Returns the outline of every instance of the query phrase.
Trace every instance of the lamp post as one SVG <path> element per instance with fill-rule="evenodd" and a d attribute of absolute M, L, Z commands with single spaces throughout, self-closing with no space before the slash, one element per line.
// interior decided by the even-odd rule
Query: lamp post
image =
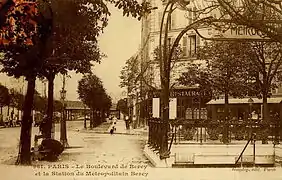
<path fill-rule="evenodd" d="M 255 126 L 253 123 L 252 118 L 252 107 L 254 102 L 252 98 L 251 97 L 248 99 L 249 109 L 249 118 L 251 125 L 252 129 L 251 136 L 252 136 Z"/>
<path fill-rule="evenodd" d="M 253 145 L 253 166 L 255 166 L 256 149 L 255 145 L 256 139 L 256 135 L 255 131 L 256 125 L 253 121 L 252 114 L 252 106 L 254 102 L 254 100 L 250 97 L 248 100 L 249 105 L 249 109 L 250 113 L 248 114 L 250 114 L 250 118 L 252 126 L 251 139 L 252 137 Z"/>
<path fill-rule="evenodd" d="M 190 3 L 188 2 L 190 1 L 186 2 L 183 0 L 172 0 L 168 1 L 165 7 L 163 12 L 162 17 L 160 28 L 159 43 L 159 57 L 160 69 L 161 91 L 161 115 L 162 127 L 160 133 L 161 140 L 160 147 L 160 159 L 163 159 L 168 158 L 170 153 L 168 147 L 168 136 L 169 122 L 168 124 L 169 116 L 169 92 L 170 76 L 170 72 L 171 66 L 170 68 L 171 61 L 169 55 L 170 52 L 174 50 L 168 43 L 168 32 L 171 19 L 171 15 L 174 10 L 177 9 L 173 6 L 177 3 L 181 3 L 186 5 Z M 164 31 L 163 33 L 163 29 L 164 27 Z M 163 38 L 163 34 L 164 32 L 164 36 Z M 164 26 L 165 23 L 165 28 Z"/>
<path fill-rule="evenodd" d="M 203 25 L 205 23 L 209 22 L 214 18 L 210 16 L 200 19 L 190 24 L 183 29 L 177 36 L 171 47 L 168 43 L 168 35 L 169 25 L 171 18 L 171 13 L 177 8 L 173 6 L 177 3 L 182 7 L 188 5 L 190 1 L 180 0 L 170 0 L 164 9 L 162 17 L 160 30 L 159 41 L 159 59 L 160 69 L 161 91 L 161 95 L 162 101 L 161 105 L 162 109 L 161 113 L 162 123 L 162 131 L 159 135 L 161 139 L 160 152 L 160 159 L 164 159 L 169 157 L 170 153 L 168 146 L 168 134 L 169 123 L 168 125 L 169 117 L 169 101 L 170 79 L 171 63 L 174 51 L 178 45 L 181 39 L 185 34 L 188 31 L 192 29 L 197 29 L 199 25 Z M 165 28 L 164 26 L 165 23 Z M 164 27 L 164 31 L 163 30 Z M 164 32 L 164 36 L 163 35 Z"/>
<path fill-rule="evenodd" d="M 61 91 L 60 92 L 61 101 L 63 105 L 62 116 L 60 124 L 60 142 L 64 145 L 62 146 L 67 147 L 69 146 L 67 140 L 66 122 L 66 118 L 65 109 L 66 105 L 65 104 L 66 93 L 65 86 L 65 74 L 63 77 L 63 86 Z"/>

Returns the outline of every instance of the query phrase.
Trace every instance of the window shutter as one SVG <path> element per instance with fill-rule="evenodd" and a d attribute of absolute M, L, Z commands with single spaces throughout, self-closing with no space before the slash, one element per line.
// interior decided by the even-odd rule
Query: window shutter
<path fill-rule="evenodd" d="M 183 56 L 186 57 L 187 57 L 187 38 L 185 35 L 182 39 L 182 46 Z"/>
<path fill-rule="evenodd" d="M 161 26 L 162 16 L 162 12 L 158 12 L 158 14 L 159 26 L 158 26 L 160 30 Z"/>

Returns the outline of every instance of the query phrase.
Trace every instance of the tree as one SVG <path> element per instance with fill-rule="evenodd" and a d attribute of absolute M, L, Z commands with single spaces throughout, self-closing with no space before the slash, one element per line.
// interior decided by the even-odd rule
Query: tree
<path fill-rule="evenodd" d="M 273 41 L 282 42 L 281 20 L 282 16 L 282 7 L 281 1 L 269 0 L 261 1 L 263 0 L 239 0 L 241 1 L 233 0 L 213 0 L 200 2 L 195 1 L 189 4 L 194 7 L 193 10 L 186 9 L 189 11 L 191 11 L 196 14 L 198 19 L 208 15 L 213 16 L 213 20 L 209 25 L 220 31 L 225 31 L 232 28 L 237 28 L 239 25 L 241 29 L 244 29 L 244 35 L 250 36 L 257 35 L 269 38 Z"/>
<path fill-rule="evenodd" d="M 123 113 L 123 114 L 128 115 L 128 111 L 127 100 L 125 97 L 124 99 L 120 99 L 117 104 L 117 110 L 118 110 Z"/>
<path fill-rule="evenodd" d="M 34 94 L 33 109 L 42 113 L 44 113 L 46 111 L 47 105 L 47 99 L 41 96 L 40 95 L 36 90 Z"/>
<path fill-rule="evenodd" d="M 3 124 L 3 110 L 2 112 L 3 106 L 9 105 L 10 99 L 9 91 L 8 88 L 0 84 L 0 112 L 1 116 L 0 120 L 0 124 Z"/>
<path fill-rule="evenodd" d="M 64 0 L 54 0 L 51 2 L 51 6 L 53 13 L 53 22 L 52 35 L 48 40 L 48 45 L 47 49 L 48 55 L 45 57 L 41 73 L 48 81 L 48 103 L 47 114 L 48 122 L 46 127 L 48 131 L 47 137 L 51 137 L 52 122 L 53 116 L 53 90 L 55 76 L 60 73 L 65 75 L 69 70 L 73 70 L 79 73 L 89 73 L 93 62 L 100 62 L 101 56 L 97 41 L 98 36 L 107 24 L 107 17 L 109 14 L 107 7 L 97 1 L 88 1 L 88 5 L 97 8 L 90 8 L 85 6 L 86 1 Z"/>
<path fill-rule="evenodd" d="M 9 90 L 11 91 L 10 93 L 12 106 L 16 107 L 19 110 L 23 110 L 24 100 L 25 96 L 24 98 L 24 95 L 17 91 L 13 89 Z"/>
<path fill-rule="evenodd" d="M 282 1 L 268 0 L 263 1 L 257 0 L 242 0 L 241 3 L 235 3 L 231 1 L 225 0 L 217 0 L 217 3 L 220 7 L 222 13 L 229 16 L 231 22 L 235 23 L 239 25 L 244 25 L 250 28 L 253 28 L 261 32 L 266 36 L 272 39 L 273 41 L 282 42 L 281 20 L 282 16 Z"/>
<path fill-rule="evenodd" d="M 48 54 L 45 58 L 42 70 L 42 74 L 48 81 L 48 104 L 47 113 L 48 121 L 47 126 L 48 132 L 47 136 L 51 137 L 52 120 L 53 112 L 53 89 L 55 76 L 60 73 L 62 74 L 66 74 L 68 70 L 73 70 L 79 73 L 90 73 L 93 62 L 100 62 L 102 54 L 101 55 L 98 45 L 97 38 L 102 32 L 107 25 L 108 17 L 110 13 L 104 1 L 100 1 L 86 0 L 82 1 L 70 0 L 51 0 L 51 6 L 53 13 L 53 22 L 52 35 L 47 42 L 48 46 L 47 50 Z M 108 1 L 114 3 L 119 8 L 123 8 L 125 14 L 140 18 L 144 10 L 146 10 L 148 5 L 147 3 L 138 4 L 137 1 L 123 1 L 120 0 L 116 1 Z M 76 33 L 76 36 L 72 35 Z"/>
<path fill-rule="evenodd" d="M 54 103 L 54 112 L 61 112 L 63 109 L 63 105 L 61 101 L 57 100 L 55 100 Z"/>
<path fill-rule="evenodd" d="M 138 88 L 139 76 L 137 76 L 141 73 L 140 70 L 140 63 L 138 59 L 138 55 L 136 55 L 130 58 L 131 59 L 126 60 L 126 65 L 122 68 L 120 77 L 121 81 L 119 86 L 122 88 L 126 87 L 129 94 L 130 93 L 134 91 Z"/>
<path fill-rule="evenodd" d="M 9 96 L 9 92 L 8 88 L 0 84 L 0 99 L 1 113 L 2 115 L 2 107 L 9 104 L 9 100 L 10 100 Z"/>
<path fill-rule="evenodd" d="M 224 118 L 225 116 L 224 122 L 225 126 L 223 134 L 223 142 L 228 144 L 228 121 L 230 120 L 228 103 L 229 96 L 236 97 L 244 97 L 252 92 L 250 84 L 251 84 L 249 71 L 250 72 L 254 71 L 254 66 L 250 59 L 254 58 L 250 47 L 248 43 L 236 42 L 229 42 L 213 42 L 207 43 L 201 48 L 197 52 L 199 59 L 206 60 L 207 63 L 202 68 L 198 65 L 193 64 L 180 76 L 179 80 L 182 84 L 187 85 L 194 85 L 198 84 L 200 89 L 208 90 L 212 91 L 215 98 L 223 94 L 225 99 Z"/>
<path fill-rule="evenodd" d="M 83 76 L 82 78 L 78 83 L 78 89 L 77 91 L 79 95 L 79 97 L 82 101 L 82 102 L 92 109 L 92 117 L 90 123 L 90 128 L 93 128 L 95 122 L 97 124 L 101 123 L 100 118 L 98 115 L 99 114 L 104 111 L 104 112 L 109 110 L 111 106 L 111 100 L 110 96 L 108 96 L 104 88 L 101 80 L 95 75 L 91 73 Z"/>
<path fill-rule="evenodd" d="M 31 114 L 33 98 L 35 86 L 35 81 L 39 69 L 41 68 L 42 64 L 41 58 L 44 53 L 43 51 L 48 33 L 49 24 L 47 23 L 49 19 L 41 10 L 37 11 L 38 7 L 36 2 L 20 2 L 8 1 L 10 4 L 6 13 L 4 22 L 1 27 L 1 47 L 0 49 L 4 56 L 1 60 L 3 67 L 2 71 L 11 76 L 17 77 L 24 76 L 28 82 L 27 93 L 25 97 L 24 111 L 23 116 L 21 129 L 19 155 L 17 162 L 19 164 L 31 164 L 30 157 L 31 133 L 32 121 Z"/>
<path fill-rule="evenodd" d="M 48 50 L 47 45 L 50 40 L 50 37 L 52 33 L 53 23 L 52 10 L 50 7 L 49 2 L 39 0 L 35 1 L 27 2 L 8 0 L 9 1 L 3 1 L 3 6 L 1 5 L 1 11 L 0 16 L 1 20 L 0 25 L 1 29 L 0 34 L 1 32 L 1 51 L 5 54 L 3 59 L 1 61 L 4 67 L 2 71 L 7 73 L 8 75 L 16 77 L 25 76 L 28 82 L 27 93 L 25 97 L 24 113 L 21 130 L 20 146 L 18 162 L 20 164 L 30 164 L 30 141 L 31 122 L 31 113 L 35 84 L 35 80 L 37 76 L 42 76 L 42 71 L 46 57 L 48 57 L 50 53 Z M 132 14 L 132 16 L 140 18 L 144 12 L 148 9 L 148 3 L 137 4 L 137 1 L 125 0 L 119 0 L 117 1 L 107 1 L 115 4 L 117 6 L 124 9 L 124 14 Z M 98 15 L 108 13 L 105 9 L 107 10 L 106 6 L 103 1 L 85 0 L 84 3 L 85 5 L 89 2 L 94 2 L 95 6 L 90 8 L 96 9 Z M 94 25 L 99 26 L 99 22 L 95 21 L 88 24 L 90 26 Z M 91 34 L 87 34 L 83 39 L 91 36 Z M 84 10 L 90 7 L 83 6 Z M 100 31 L 95 34 L 96 36 Z"/>
<path fill-rule="evenodd" d="M 251 59 L 250 59 L 254 65 L 255 69 L 254 74 L 254 79 L 256 83 L 256 87 L 259 91 L 259 97 L 262 97 L 263 101 L 263 109 L 262 118 L 264 122 L 268 122 L 270 121 L 270 117 L 267 99 L 271 94 L 271 90 L 277 88 L 281 82 L 281 73 L 280 69 L 282 64 L 282 57 L 281 44 L 274 42 L 259 42 L 257 43 L 253 43 L 250 45 L 252 49 L 251 53 L 253 58 Z M 263 142 L 263 143 L 267 143 L 267 137 L 264 137 Z"/>

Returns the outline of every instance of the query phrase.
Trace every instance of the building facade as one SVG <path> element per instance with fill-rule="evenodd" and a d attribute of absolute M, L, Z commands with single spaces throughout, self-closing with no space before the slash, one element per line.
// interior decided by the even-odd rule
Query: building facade
<path fill-rule="evenodd" d="M 160 36 L 160 32 L 164 11 L 167 1 L 153 0 L 149 0 L 150 3 L 153 8 L 152 12 L 144 17 L 142 21 L 141 40 L 141 68 L 145 69 L 144 74 L 145 78 L 141 83 L 141 94 L 143 97 L 143 108 L 141 108 L 141 118 L 152 117 L 160 117 L 160 92 L 161 86 L 159 60 L 156 51 L 159 46 Z M 171 64 L 172 69 L 170 75 L 170 86 L 173 86 L 170 98 L 170 119 L 179 118 L 184 118 L 186 119 L 195 118 L 199 119 L 204 116 L 199 114 L 206 113 L 205 104 L 210 99 L 210 95 L 206 94 L 206 92 L 199 92 L 199 88 L 195 87 L 183 87 L 175 81 L 190 63 L 203 64 L 204 62 L 196 58 L 196 49 L 203 44 L 204 40 L 199 37 L 195 31 L 192 29 L 186 32 L 179 42 L 179 46 L 181 50 L 181 53 L 177 60 Z M 177 8 L 172 12 L 170 21 L 168 19 L 168 37 L 167 41 L 170 46 L 172 45 L 179 34 L 185 27 L 193 23 L 197 18 L 195 7 L 195 4 L 191 4 L 186 7 L 191 11 L 188 11 L 176 5 Z M 166 15 L 163 23 L 163 27 L 165 26 L 166 22 Z M 162 34 L 162 39 L 164 39 L 164 31 Z"/>

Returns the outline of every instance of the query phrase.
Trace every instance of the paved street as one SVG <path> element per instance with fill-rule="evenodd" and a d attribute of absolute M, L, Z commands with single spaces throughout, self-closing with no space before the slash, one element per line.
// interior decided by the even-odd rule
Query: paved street
<path fill-rule="evenodd" d="M 123 121 L 119 121 L 117 124 L 117 134 L 109 135 L 108 130 L 110 123 L 106 123 L 92 130 L 83 130 L 83 122 L 75 121 L 73 122 L 67 122 L 68 130 L 68 140 L 70 147 L 64 151 L 58 162 L 48 162 L 40 161 L 34 162 L 34 166 L 44 168 L 29 168 L 29 170 L 35 170 L 42 173 L 46 171 L 55 169 L 49 167 L 59 167 L 59 170 L 62 170 L 62 167 L 68 167 L 67 170 L 70 171 L 76 170 L 76 166 L 83 166 L 83 168 L 88 168 L 88 170 L 92 170 L 96 168 L 96 166 L 102 166 L 101 170 L 103 166 L 127 166 L 128 168 L 140 170 L 139 165 L 146 167 L 150 167 L 150 164 L 143 154 L 143 148 L 147 137 L 144 135 L 129 135 L 123 134 Z M 16 127 L 12 128 L 0 128 L 0 138 L 1 140 L 0 149 L 1 157 L 0 162 L 2 165 L 12 165 L 15 161 L 18 150 L 17 145 L 19 141 L 20 127 Z M 59 139 L 59 126 L 57 123 L 56 128 L 56 139 Z M 34 127 L 32 132 L 33 136 L 38 132 L 38 128 Z M 115 170 L 120 171 L 120 167 Z"/>
<path fill-rule="evenodd" d="M 105 124 L 92 130 L 83 130 L 83 122 L 75 122 L 68 122 L 68 137 L 70 148 L 65 150 L 58 162 L 50 162 L 40 161 L 34 162 L 34 167 L 20 167 L 11 165 L 17 154 L 17 146 L 20 128 L 4 128 L 0 129 L 0 138 L 1 142 L 0 147 L 1 159 L 0 172 L 6 172 L 1 178 L 11 180 L 21 178 L 21 180 L 53 179 L 57 180 L 66 179 L 92 179 L 96 180 L 103 179 L 136 179 L 141 180 L 145 179 L 156 180 L 168 180 L 173 179 L 184 180 L 188 179 L 197 180 L 223 180 L 228 179 L 232 180 L 249 179 L 265 179 L 278 180 L 282 179 L 282 172 L 280 168 L 272 169 L 256 168 L 258 169 L 248 168 L 231 169 L 229 168 L 209 168 L 201 169 L 192 168 L 188 169 L 182 168 L 152 168 L 149 162 L 144 156 L 142 151 L 147 137 L 145 134 L 142 135 L 134 134 L 132 129 L 131 135 L 124 133 L 123 122 L 119 121 L 117 125 L 117 133 L 111 136 L 107 131 L 110 124 Z M 59 125 L 56 128 L 56 138 L 59 139 Z M 37 128 L 33 128 L 33 134 L 37 132 Z"/>

